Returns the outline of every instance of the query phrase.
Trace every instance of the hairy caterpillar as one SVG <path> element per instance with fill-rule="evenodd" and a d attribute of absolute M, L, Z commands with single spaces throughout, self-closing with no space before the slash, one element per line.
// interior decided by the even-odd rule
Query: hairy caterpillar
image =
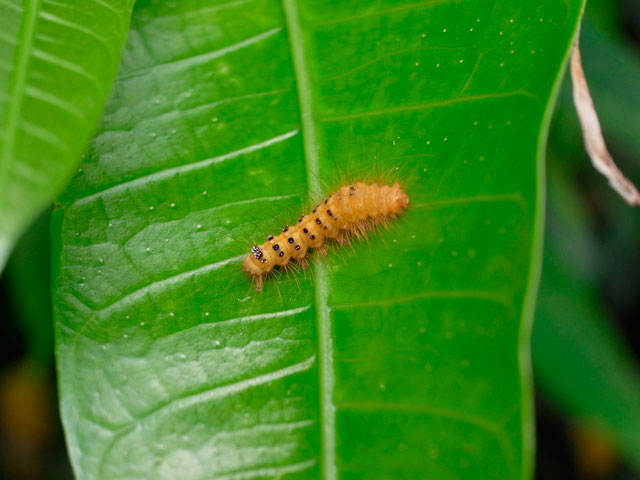
<path fill-rule="evenodd" d="M 326 238 L 335 240 L 341 244 L 346 244 L 351 236 L 359 237 L 375 226 L 385 224 L 402 213 L 409 203 L 409 198 L 397 182 L 390 186 L 382 184 L 358 182 L 352 185 L 342 186 L 322 203 L 314 208 L 311 214 L 301 216 L 295 226 L 285 226 L 281 235 L 268 237 L 267 241 L 261 245 L 254 245 L 243 263 L 243 268 L 254 280 L 257 291 L 262 291 L 263 279 L 277 266 L 286 267 L 292 259 L 296 260 L 303 268 L 307 267 L 306 255 L 310 247 L 325 255 L 323 244 Z"/>

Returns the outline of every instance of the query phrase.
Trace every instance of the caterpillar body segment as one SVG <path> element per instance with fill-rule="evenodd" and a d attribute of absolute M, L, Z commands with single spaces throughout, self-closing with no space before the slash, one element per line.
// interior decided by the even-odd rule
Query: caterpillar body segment
<path fill-rule="evenodd" d="M 354 184 L 342 186 L 309 214 L 302 215 L 295 225 L 285 227 L 280 235 L 275 236 L 271 235 L 262 245 L 254 245 L 243 263 L 243 268 L 254 280 L 257 291 L 261 291 L 264 279 L 275 267 L 286 267 L 293 259 L 305 269 L 307 265 L 306 257 L 310 248 L 325 255 L 324 243 L 326 239 L 334 240 L 341 244 L 347 243 L 352 236 L 361 237 L 377 225 L 385 224 L 390 220 L 401 214 L 408 207 L 409 198 L 397 181 L 391 186 L 383 184 L 358 182 Z"/>

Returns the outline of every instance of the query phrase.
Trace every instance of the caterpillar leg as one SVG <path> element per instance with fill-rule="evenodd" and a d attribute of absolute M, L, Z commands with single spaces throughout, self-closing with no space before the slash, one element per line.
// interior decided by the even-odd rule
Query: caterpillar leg
<path fill-rule="evenodd" d="M 303 257 L 303 258 L 296 259 L 302 268 L 303 269 L 307 269 L 309 265 L 307 259 Z"/>
<path fill-rule="evenodd" d="M 316 247 L 315 249 L 318 255 L 323 258 L 327 257 L 328 253 L 327 254 L 327 249 L 323 246 Z"/>
<path fill-rule="evenodd" d="M 339 234 L 335 239 L 339 244 L 344 246 L 345 245 L 349 243 L 348 238 L 346 235 L 342 234 Z"/>
<path fill-rule="evenodd" d="M 253 278 L 254 281 L 256 286 L 256 292 L 262 292 L 263 288 L 263 276 L 261 275 L 254 275 Z"/>
<path fill-rule="evenodd" d="M 355 224 L 353 230 L 352 229 L 352 234 L 358 239 L 366 238 L 367 231 L 368 227 L 366 222 L 365 221 Z"/>

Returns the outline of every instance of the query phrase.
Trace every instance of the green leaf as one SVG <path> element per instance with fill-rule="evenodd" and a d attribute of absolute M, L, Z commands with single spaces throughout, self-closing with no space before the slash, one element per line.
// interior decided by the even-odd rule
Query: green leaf
<path fill-rule="evenodd" d="M 532 355 L 537 388 L 556 408 L 575 422 L 586 423 L 612 442 L 631 465 L 640 470 L 640 378 L 637 365 L 616 326 L 616 318 L 606 309 L 597 287 L 607 283 L 615 286 L 615 294 L 632 298 L 634 281 L 637 275 L 632 261 L 638 236 L 637 215 L 606 184 L 591 166 L 582 144 L 581 133 L 571 98 L 570 81 L 566 77 L 552 124 L 549 149 L 548 214 L 543 272 L 532 340 Z M 581 49 L 588 81 L 607 142 L 625 172 L 633 177 L 633 163 L 624 166 L 625 158 L 633 159 L 633 152 L 640 150 L 640 96 L 631 83 L 640 76 L 640 60 L 626 45 L 610 41 L 611 25 L 603 33 L 593 24 L 605 7 L 613 7 L 612 3 L 603 4 L 589 15 L 590 3 L 581 28 Z M 594 199 L 598 207 L 598 224 L 605 218 L 605 224 L 595 228 L 589 216 Z M 605 238 L 599 238 L 597 230 L 607 231 Z M 579 178 L 580 192 L 573 186 Z"/>
<path fill-rule="evenodd" d="M 54 215 L 54 263 L 57 354 L 63 418 L 75 470 L 79 478 L 482 478 L 529 478 L 532 464 L 531 388 L 528 361 L 528 337 L 538 272 L 541 226 L 541 159 L 550 108 L 581 8 L 581 2 L 422 2 L 400 5 L 393 1 L 365 2 L 240 0 L 218 4 L 202 1 L 137 4 L 119 78 L 90 153 Z M 297 218 L 303 208 L 341 182 L 374 175 L 392 170 L 407 189 L 412 202 L 405 216 L 386 230 L 348 248 L 332 246 L 328 261 L 315 257 L 313 269 L 273 276 L 260 294 L 254 292 L 239 263 L 252 244 Z"/>
<path fill-rule="evenodd" d="M 37 219 L 23 235 L 17 243 L 3 274 L 8 294 L 8 299 L 25 340 L 27 350 L 26 355 L 28 360 L 32 363 L 50 370 L 53 357 L 53 337 L 51 289 L 51 260 L 49 244 L 50 216 L 51 212 L 47 211 Z"/>
<path fill-rule="evenodd" d="M 588 240 L 592 235 L 585 221 L 585 213 L 578 202 L 576 193 L 567 187 L 569 181 L 556 168 L 552 168 L 550 177 L 549 220 L 545 249 L 543 273 L 532 340 L 532 353 L 536 382 L 541 392 L 574 421 L 585 423 L 611 440 L 636 468 L 640 468 L 640 440 L 637 433 L 640 429 L 640 379 L 638 368 L 598 295 L 590 275 L 594 269 L 582 263 L 582 259 L 599 257 Z"/>
<path fill-rule="evenodd" d="M 41 0 L 1 0 L 0 5 L 0 272 L 4 265 L 12 246 L 29 224 L 62 189 L 77 164 L 97 121 L 118 66 L 122 47 L 126 36 L 133 0 L 89 0 L 80 2 L 68 0 L 53 1 Z"/>

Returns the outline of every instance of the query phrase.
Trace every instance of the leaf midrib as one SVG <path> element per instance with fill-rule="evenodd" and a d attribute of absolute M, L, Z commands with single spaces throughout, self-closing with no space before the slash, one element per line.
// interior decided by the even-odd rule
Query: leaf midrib
<path fill-rule="evenodd" d="M 23 28 L 18 40 L 18 57 L 13 90 L 9 95 L 10 104 L 5 122 L 5 139 L 0 157 L 0 192 L 5 192 L 11 166 L 15 141 L 15 136 L 22 107 L 27 75 L 35 33 L 35 29 L 42 0 L 26 0 L 24 13 L 26 17 Z"/>
<path fill-rule="evenodd" d="M 316 322 L 318 343 L 319 393 L 319 411 L 321 430 L 321 470 L 322 478 L 332 480 L 337 478 L 336 461 L 335 407 L 333 403 L 334 380 L 333 375 L 333 362 L 328 295 L 329 290 L 327 266 L 323 260 L 317 262 L 315 270 L 315 283 Z M 298 10 L 294 0 L 283 0 L 283 7 L 286 26 L 288 32 L 299 101 L 307 178 L 310 198 L 319 198 L 322 194 L 318 153 L 318 145 L 312 106 L 312 92 Z"/>

